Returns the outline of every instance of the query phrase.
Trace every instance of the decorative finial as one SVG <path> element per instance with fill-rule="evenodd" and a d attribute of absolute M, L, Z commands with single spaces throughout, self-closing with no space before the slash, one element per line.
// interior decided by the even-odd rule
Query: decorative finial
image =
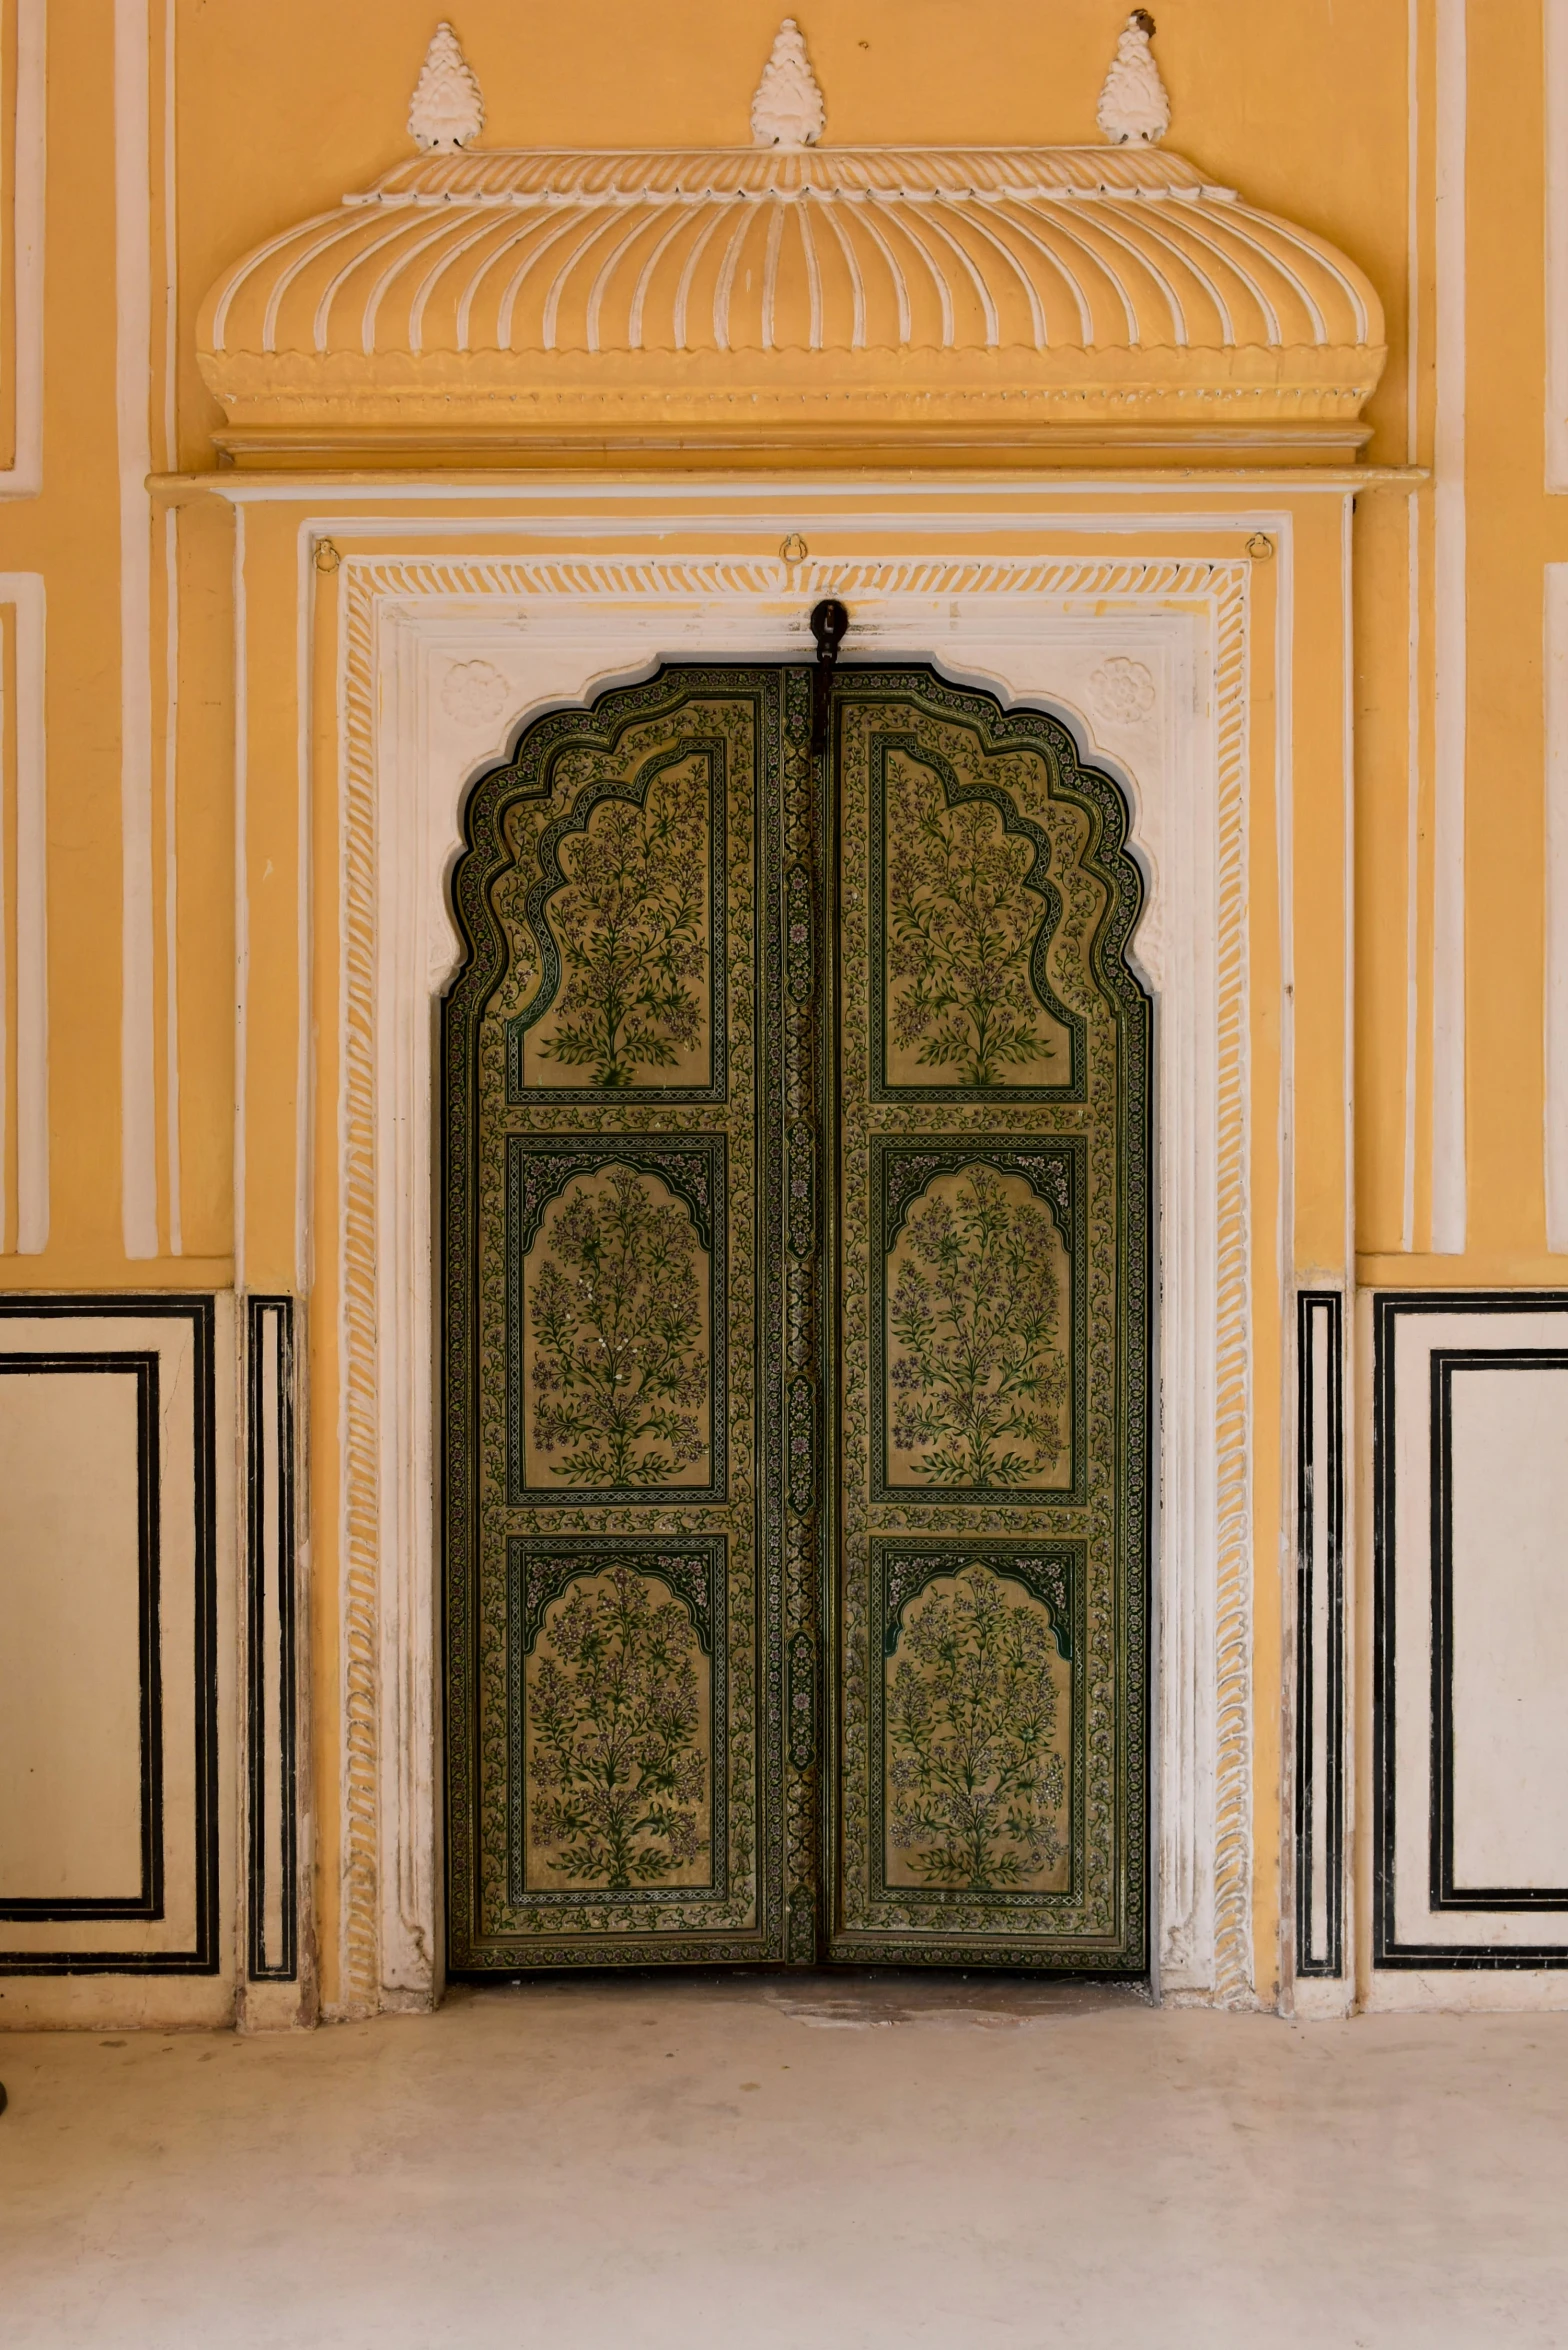
<path fill-rule="evenodd" d="M 783 20 L 752 103 L 751 122 L 754 144 L 797 149 L 817 143 L 826 124 L 823 97 L 807 58 L 803 38 L 793 18 Z"/>
<path fill-rule="evenodd" d="M 1115 143 L 1152 144 L 1158 142 L 1170 126 L 1170 102 L 1149 42 L 1156 29 L 1151 14 L 1139 7 L 1128 18 L 1100 96 L 1097 121 L 1108 139 Z"/>
<path fill-rule="evenodd" d="M 466 62 L 451 23 L 442 20 L 432 38 L 411 100 L 408 130 L 422 151 L 457 151 L 477 136 L 484 124 L 483 101 L 477 80 Z"/>

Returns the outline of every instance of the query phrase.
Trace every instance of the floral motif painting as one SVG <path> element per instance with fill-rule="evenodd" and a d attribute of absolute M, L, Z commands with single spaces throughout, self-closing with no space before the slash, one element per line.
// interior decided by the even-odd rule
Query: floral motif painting
<path fill-rule="evenodd" d="M 575 1579 L 546 1609 L 524 1669 L 525 1881 L 530 1886 L 626 1894 L 639 1889 L 711 1882 L 712 1740 L 710 1676 L 690 1611 L 663 1583 L 623 1562 Z"/>
<path fill-rule="evenodd" d="M 1055 1218 L 1023 1177 L 978 1161 L 935 1177 L 902 1222 L 885 1281 L 887 1403 L 884 1416 L 887 1485 L 1003 1493 L 1070 1485 L 1070 1268 Z"/>
<path fill-rule="evenodd" d="M 886 1664 L 883 1702 L 885 1881 L 889 1886 L 948 1888 L 969 1892 L 1060 1891 L 1069 1882 L 1071 1675 L 1046 1607 L 1029 1591 L 977 1561 L 928 1584 L 908 1606 Z"/>
<path fill-rule="evenodd" d="M 711 1476 L 711 1316 L 708 1256 L 697 1237 L 689 1207 L 652 1173 L 612 1162 L 572 1179 L 543 1215 L 523 1272 L 524 1438 L 525 1482 L 532 1488 L 596 1491 L 706 1486 Z"/>
<path fill-rule="evenodd" d="M 1128 954 L 1143 895 L 1115 780 L 1083 764 L 1066 726 L 909 669 L 865 663 L 834 685 L 837 880 L 835 1425 L 836 1867 L 828 1956 L 843 1963 L 1136 1967 L 1144 1955 L 1148 1269 L 1148 1005 Z"/>
<path fill-rule="evenodd" d="M 770 667 L 677 665 L 582 708 L 546 711 L 468 795 L 452 896 L 467 953 L 443 1008 L 444 1575 L 448 1732 L 449 1953 L 470 1969 L 777 1960 L 788 1935 L 786 1869 L 806 1865 L 785 1841 L 781 1564 L 765 1537 L 783 1505 L 784 1352 L 783 813 L 786 673 Z"/>
<path fill-rule="evenodd" d="M 556 955 L 543 960 L 545 1002 L 521 1023 L 521 1075 L 526 1086 L 620 1092 L 632 1089 L 704 1087 L 712 1073 L 711 758 L 701 748 L 659 766 L 631 792 L 605 792 L 549 846 L 555 884 L 537 893 Z"/>
<path fill-rule="evenodd" d="M 933 763 L 900 744 L 888 744 L 879 765 L 884 842 L 880 940 L 885 1006 L 882 1038 L 884 1083 L 893 1088 L 1034 1089 L 1067 1084 L 1074 1070 L 1072 1029 L 1041 993 L 1042 953 L 1054 898 L 1046 878 L 1047 844 L 1036 828 L 1018 826 L 1001 794 L 955 788 Z"/>
<path fill-rule="evenodd" d="M 827 755 L 813 753 L 814 672 L 804 664 L 683 664 L 534 720 L 468 796 L 452 899 L 466 954 L 443 1006 L 443 1476 L 449 1956 L 459 1970 L 823 1963 L 1140 1970 L 1147 1958 L 1148 1010 L 1129 952 L 1142 897 L 1120 785 L 1082 762 L 1065 726 L 908 665 L 855 660 L 831 680 Z"/>

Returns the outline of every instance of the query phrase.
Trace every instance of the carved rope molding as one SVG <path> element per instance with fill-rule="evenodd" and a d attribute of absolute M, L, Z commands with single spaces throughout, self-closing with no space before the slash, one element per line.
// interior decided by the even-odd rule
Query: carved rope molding
<path fill-rule="evenodd" d="M 343 1476 L 340 1515 L 344 1712 L 341 2014 L 364 2015 L 383 2005 L 380 1953 L 381 1665 L 384 1637 L 380 1526 L 376 1156 L 376 613 L 380 604 L 434 600 L 581 598 L 596 602 L 677 604 L 705 598 L 810 601 L 817 597 L 1025 597 L 1199 607 L 1213 626 L 1217 812 L 1216 1521 L 1214 1596 L 1214 1944 L 1211 1998 L 1229 2006 L 1253 2002 L 1251 1911 L 1251 1595 L 1247 986 L 1245 919 L 1248 563 L 1205 559 L 932 557 L 799 562 L 747 557 L 542 556 L 534 559 L 397 556 L 350 556 L 342 563 L 341 946 L 341 1301 Z M 1166 1968 L 1201 1967 L 1203 1951 L 1193 1946 L 1202 1860 L 1191 1839 L 1174 1846 L 1163 1830 L 1160 1910 L 1179 1920 L 1162 1941 Z M 1160 1712 L 1179 1704 L 1190 1777 L 1199 1725 L 1177 1658 L 1165 1653 Z M 409 1935 L 424 1940 L 420 1919 L 407 1917 Z"/>
<path fill-rule="evenodd" d="M 1250 1812 L 1252 1769 L 1249 1435 L 1248 1280 L 1250 1245 L 1247 1163 L 1245 896 L 1246 622 L 1247 572 L 1229 565 L 1219 598 L 1216 695 L 1219 748 L 1217 1283 L 1216 1377 L 1217 1439 L 1215 1986 L 1223 2000 L 1241 2003 L 1252 1997 Z"/>

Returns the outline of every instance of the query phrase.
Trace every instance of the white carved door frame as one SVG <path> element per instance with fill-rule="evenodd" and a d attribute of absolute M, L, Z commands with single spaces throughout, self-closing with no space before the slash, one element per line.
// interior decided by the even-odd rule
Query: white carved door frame
<path fill-rule="evenodd" d="M 1162 1992 L 1240 2004 L 1251 2001 L 1251 1263 L 1247 1089 L 1248 562 L 1136 552 L 1137 519 L 1122 514 L 1106 530 L 1113 549 L 1071 558 L 963 554 L 951 518 L 930 555 L 822 562 L 667 552 L 679 526 L 566 555 L 345 554 L 339 588 L 341 1054 L 341 1642 L 345 1736 L 340 2013 L 426 2003 L 440 1991 L 440 1717 L 437 1695 L 432 1134 L 433 1009 L 458 956 L 446 895 L 466 790 L 541 709 L 584 701 L 671 658 L 812 658 L 805 616 L 819 595 L 839 595 L 854 615 L 848 655 L 933 660 L 955 680 L 1053 710 L 1127 785 L 1149 899 L 1132 952 L 1156 999 L 1157 1410 L 1154 1524 L 1153 1952 Z M 1182 531 L 1266 528 L 1290 566 L 1288 515 L 1182 516 Z M 300 526 L 302 567 L 333 526 L 322 516 Z M 1282 686 L 1290 653 L 1284 628 L 1270 651 Z M 1169 547 L 1169 514 L 1145 525 Z"/>

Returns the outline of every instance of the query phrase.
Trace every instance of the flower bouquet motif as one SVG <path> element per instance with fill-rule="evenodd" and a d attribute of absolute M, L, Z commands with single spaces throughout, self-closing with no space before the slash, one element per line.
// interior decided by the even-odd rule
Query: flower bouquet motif
<path fill-rule="evenodd" d="M 999 810 L 988 800 L 965 800 L 950 808 L 938 778 L 908 766 L 894 784 L 889 867 L 889 971 L 895 986 L 891 1011 L 893 1041 L 901 1051 L 915 1048 L 918 1065 L 952 1071 L 957 1082 L 978 1087 L 1006 1084 L 1009 1071 L 1031 1068 L 1053 1057 L 1056 1047 L 1041 1031 L 1040 1007 L 1032 981 L 1031 958 L 1044 910 L 1041 898 L 1024 881 L 1035 855 L 1028 840 L 1007 834 Z"/>
<path fill-rule="evenodd" d="M 1048 1627 L 1036 1607 L 1012 1603 L 997 1576 L 972 1565 L 957 1576 L 951 1595 L 932 1591 L 910 1611 L 887 1705 L 892 1844 L 928 1883 L 976 1890 L 1015 1887 L 1053 1869 L 1063 1855 L 1056 1822 L 1065 1793 L 1065 1761 L 1052 1747 L 1058 1705 Z"/>
<path fill-rule="evenodd" d="M 938 1193 L 909 1217 L 907 1252 L 901 1257 L 891 1303 L 893 1444 L 920 1478 L 940 1485 L 984 1489 L 1036 1484 L 1054 1467 L 1064 1449 L 1060 1410 L 1068 1392 L 1068 1367 L 1059 1338 L 1060 1302 L 1052 1221 L 1046 1209 L 1014 1200 L 995 1170 L 979 1164 L 966 1171 L 953 1199 Z"/>
<path fill-rule="evenodd" d="M 647 1578 L 618 1564 L 597 1589 L 575 1586 L 541 1640 L 527 1698 L 531 1731 L 531 1822 L 536 1842 L 554 1850 L 548 1866 L 574 1881 L 620 1892 L 666 1880 L 689 1868 L 707 1848 L 701 1829 L 708 1765 L 700 1744 L 696 1635 L 687 1609 L 675 1600 L 656 1600 Z"/>
<path fill-rule="evenodd" d="M 617 797 L 601 802 L 572 846 L 568 881 L 550 900 L 549 915 L 560 942 L 567 974 L 551 1032 L 538 1048 L 541 1058 L 590 1071 L 593 1085 L 612 1090 L 636 1084 L 640 1071 L 671 1068 L 701 1041 L 705 1021 L 707 832 L 706 791 L 697 773 L 681 770 L 650 785 L 643 806 Z"/>
<path fill-rule="evenodd" d="M 695 1241 L 689 1216 L 682 1204 L 656 1205 L 644 1180 L 629 1167 L 611 1167 L 602 1190 L 581 1189 L 554 1210 L 543 1236 L 544 1255 L 531 1295 L 533 1440 L 557 1479 L 578 1486 L 608 1488 L 667 1485 L 706 1454 L 708 1445 L 697 1415 L 709 1389 Z"/>

